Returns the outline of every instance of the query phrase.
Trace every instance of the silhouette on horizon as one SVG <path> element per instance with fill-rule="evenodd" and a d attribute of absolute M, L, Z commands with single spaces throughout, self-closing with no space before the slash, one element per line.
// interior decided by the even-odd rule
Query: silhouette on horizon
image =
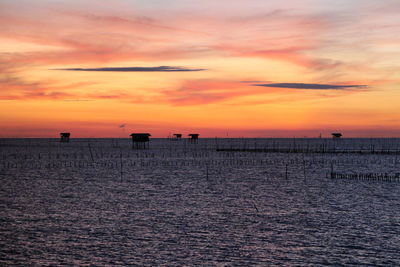
<path fill-rule="evenodd" d="M 66 133 L 60 133 L 60 142 L 69 142 L 70 137 L 70 133 L 64 132 Z"/>
<path fill-rule="evenodd" d="M 148 138 L 152 135 L 148 133 L 133 133 L 130 135 L 132 139 L 132 149 L 149 149 L 149 141 L 151 140 Z M 147 143 L 147 147 L 146 145 Z"/>
<path fill-rule="evenodd" d="M 190 143 L 197 143 L 199 135 L 200 134 L 189 134 L 188 136 L 190 137 L 189 140 Z"/>
<path fill-rule="evenodd" d="M 173 134 L 174 138 L 170 140 L 177 141 L 181 140 L 182 136 L 182 134 Z"/>
<path fill-rule="evenodd" d="M 342 134 L 340 133 L 332 133 L 332 138 L 337 139 L 342 137 Z"/>

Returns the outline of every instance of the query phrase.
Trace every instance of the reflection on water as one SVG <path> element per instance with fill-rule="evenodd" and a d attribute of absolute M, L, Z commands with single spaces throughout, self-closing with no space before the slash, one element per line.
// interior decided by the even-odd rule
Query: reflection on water
<path fill-rule="evenodd" d="M 362 172 L 399 172 L 399 159 L 394 155 L 331 155 L 264 153 L 227 153 L 215 152 L 215 140 L 202 140 L 196 145 L 160 140 L 152 141 L 150 151 L 132 151 L 126 141 L 105 139 L 91 141 L 92 156 L 88 151 L 87 140 L 82 140 L 63 146 L 51 140 L 2 140 L 0 174 L 1 183 L 0 264 L 5 265 L 85 265 L 124 265 L 135 264 L 141 266 L 217 265 L 221 266 L 234 264 L 238 266 L 259 265 L 377 265 L 400 266 L 400 183 L 376 181 L 332 180 L 327 175 L 334 161 L 334 168 L 349 172 L 358 170 Z"/>

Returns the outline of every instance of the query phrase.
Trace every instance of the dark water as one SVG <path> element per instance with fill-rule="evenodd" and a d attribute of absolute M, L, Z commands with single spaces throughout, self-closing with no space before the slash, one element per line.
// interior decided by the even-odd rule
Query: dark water
<path fill-rule="evenodd" d="M 68 144 L 60 144 L 53 140 L 4 140 L 0 141 L 0 205 L 0 265 L 48 265 L 75 265 L 200 266 L 308 266 L 323 265 L 400 266 L 400 183 L 370 180 L 329 179 L 331 168 L 344 173 L 399 173 L 400 156 L 387 155 L 253 153 L 237 153 L 215 152 L 216 146 L 262 146 L 291 144 L 292 140 L 200 140 L 198 144 L 160 140 L 153 140 L 148 151 L 131 151 L 129 140 L 98 139 L 94 140 L 73 140 Z M 376 147 L 394 147 L 400 143 L 399 139 L 347 140 L 339 145 L 331 140 L 297 140 L 297 145 L 308 145 L 326 141 L 333 146 Z"/>

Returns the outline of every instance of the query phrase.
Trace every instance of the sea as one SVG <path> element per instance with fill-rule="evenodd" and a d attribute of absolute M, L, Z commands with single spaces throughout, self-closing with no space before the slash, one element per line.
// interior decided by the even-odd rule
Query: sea
<path fill-rule="evenodd" d="M 57 139 L 4 139 L 0 140 L 0 266 L 400 266 L 400 139 L 392 138 L 315 138 L 201 138 L 197 141 L 168 139 L 152 139 L 144 149 L 135 149 L 129 139 L 72 139 L 67 143 L 62 143 Z"/>

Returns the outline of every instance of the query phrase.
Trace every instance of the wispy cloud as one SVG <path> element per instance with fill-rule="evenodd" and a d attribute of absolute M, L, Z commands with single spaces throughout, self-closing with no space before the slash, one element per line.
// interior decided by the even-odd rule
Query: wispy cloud
<path fill-rule="evenodd" d="M 68 102 L 87 102 L 94 101 L 96 100 L 84 99 L 66 99 L 61 101 Z"/>
<path fill-rule="evenodd" d="M 0 88 L 2 88 L 0 95 L 0 100 L 13 100 L 36 99 L 43 99 L 66 100 L 77 101 L 81 96 L 72 90 L 97 84 L 97 82 L 90 81 L 76 82 L 64 82 L 53 78 L 43 79 L 37 79 L 33 80 L 21 74 L 22 68 L 14 68 L 12 65 L 0 62 Z"/>
<path fill-rule="evenodd" d="M 268 82 L 270 81 L 266 81 L 252 80 L 244 80 L 242 81 L 238 81 L 241 83 L 248 84 L 259 83 L 263 83 Z"/>
<path fill-rule="evenodd" d="M 347 90 L 357 88 L 364 88 L 368 86 L 366 85 L 340 85 L 326 84 L 322 84 L 294 83 L 270 83 L 268 84 L 253 84 L 253 86 L 258 86 L 267 87 L 278 88 L 297 89 L 318 90 Z"/>
<path fill-rule="evenodd" d="M 204 71 L 207 69 L 195 69 L 182 67 L 170 66 L 158 66 L 154 67 L 115 67 L 93 68 L 69 68 L 53 69 L 51 70 L 73 71 L 83 71 L 104 72 L 185 72 L 200 71 Z"/>

